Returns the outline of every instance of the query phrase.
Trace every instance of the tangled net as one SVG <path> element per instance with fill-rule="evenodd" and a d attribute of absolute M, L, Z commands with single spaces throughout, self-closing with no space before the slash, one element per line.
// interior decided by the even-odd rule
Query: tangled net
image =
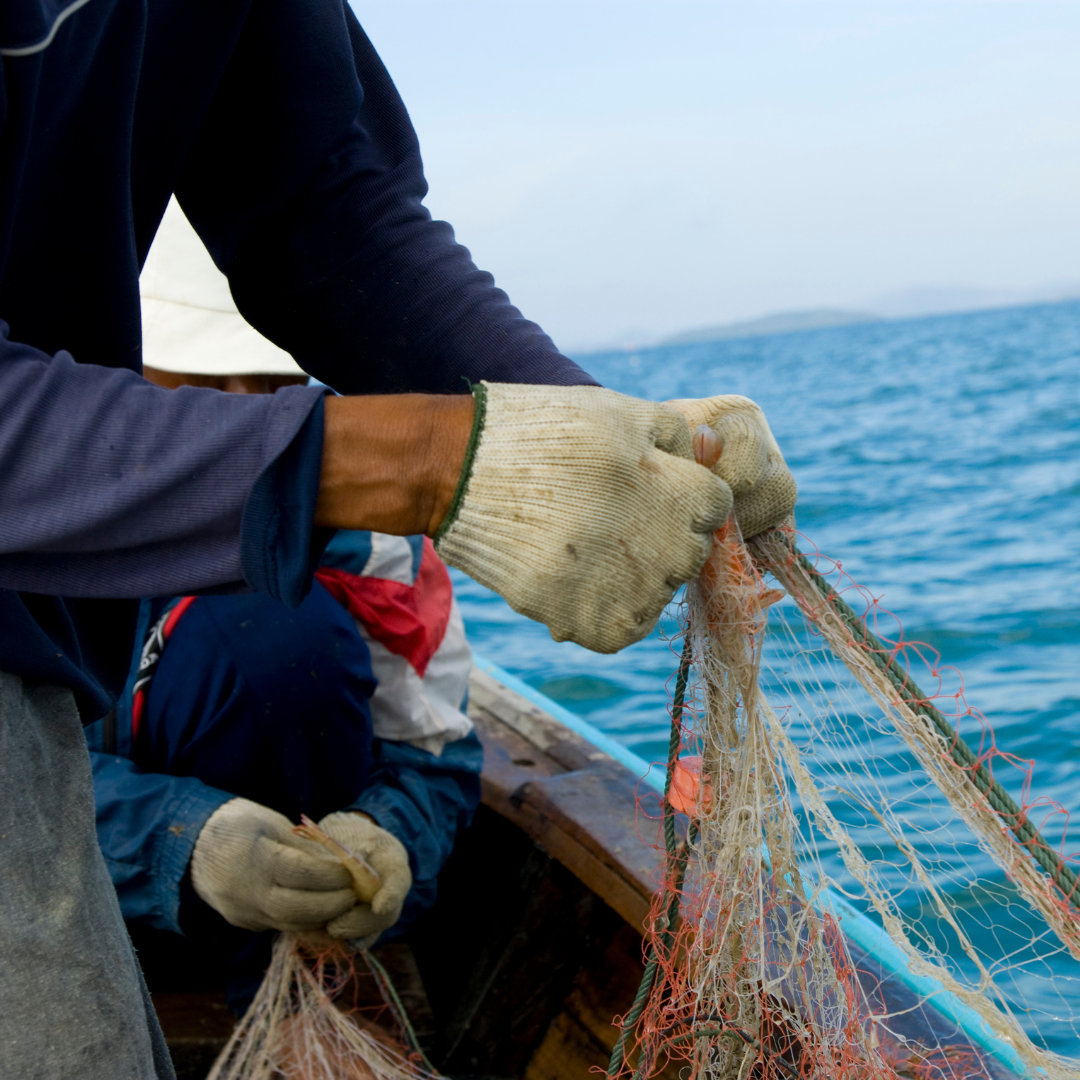
<path fill-rule="evenodd" d="M 732 518 L 717 534 L 705 571 L 686 591 L 682 655 L 672 709 L 672 735 L 662 817 L 666 858 L 647 927 L 645 976 L 634 1006 L 623 1018 L 608 1077 L 678 1076 L 682 1080 L 938 1080 L 1032 1074 L 1052 1080 L 1080 1075 L 1080 1064 L 1054 1053 L 1055 1023 L 1079 1033 L 1080 894 L 1073 862 L 1043 837 L 1048 823 L 1068 818 L 1055 804 L 1013 802 L 994 775 L 994 765 L 1024 765 L 998 752 L 984 719 L 953 693 L 954 716 L 947 718 L 913 682 L 904 662 L 912 643 L 880 641 L 815 565 L 797 553 L 792 529 L 775 530 L 746 547 Z M 851 676 L 846 679 L 795 629 L 778 655 L 785 674 L 765 673 L 797 701 L 778 715 L 762 693 L 762 651 L 769 606 L 785 594 L 766 585 L 765 573 L 773 575 Z M 842 928 L 840 891 L 877 917 L 923 995 L 908 991 L 903 1010 L 879 991 L 893 976 L 856 948 Z M 894 780 L 919 768 L 933 784 L 904 795 Z M 974 750 L 956 732 L 961 721 L 979 726 Z M 871 709 L 852 703 L 859 686 L 870 695 Z M 1007 931 L 996 924 L 1002 910 L 1014 923 Z"/>

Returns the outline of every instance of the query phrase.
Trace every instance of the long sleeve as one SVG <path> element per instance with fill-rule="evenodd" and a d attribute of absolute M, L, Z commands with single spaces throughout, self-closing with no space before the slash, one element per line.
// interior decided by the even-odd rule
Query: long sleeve
<path fill-rule="evenodd" d="M 125 919 L 180 933 L 179 916 L 181 884 L 200 830 L 213 811 L 233 797 L 194 778 L 142 772 L 132 761 L 91 749 L 98 839 Z"/>
<path fill-rule="evenodd" d="M 0 583 L 0 669 L 72 688 L 86 720 L 102 716 L 121 687 L 130 651 L 134 606 L 117 598 L 256 588 L 294 607 L 309 590 L 314 561 L 328 533 L 312 528 L 318 491 L 323 434 L 323 394 L 315 388 L 292 387 L 272 396 L 227 395 L 201 389 L 162 390 L 130 371 L 76 363 L 63 351 L 53 358 L 6 338 L 6 327 L 0 324 Z"/>
<path fill-rule="evenodd" d="M 336 390 L 461 392 L 478 379 L 559 384 L 592 382 L 474 266 L 448 225 L 432 221 L 422 204 L 426 189 L 416 137 L 393 84 L 344 0 L 159 0 L 152 4 L 85 4 L 37 49 L 0 56 L 0 354 L 0 611 L 4 624 L 0 670 L 71 687 L 88 721 L 104 714 L 114 695 L 132 617 L 120 598 L 254 587 L 295 605 L 308 587 L 322 430 L 318 392 L 298 387 L 262 400 L 195 390 L 161 391 L 140 380 L 139 270 L 173 191 L 230 281 L 240 311 L 262 332 Z M 104 622 L 120 645 L 105 645 Z"/>
<path fill-rule="evenodd" d="M 400 840 L 409 852 L 413 883 L 400 920 L 387 935 L 387 940 L 406 931 L 413 921 L 436 901 L 437 877 L 452 850 L 457 834 L 470 824 L 480 801 L 480 773 L 482 766 L 482 746 L 475 733 L 446 745 L 439 757 L 407 744 L 383 740 L 375 741 L 376 758 L 370 785 L 348 809 L 363 811 Z"/>
<path fill-rule="evenodd" d="M 266 568 L 280 542 L 280 559 L 306 564 L 317 489 L 322 440 L 321 393 L 317 388 L 293 387 L 271 396 L 241 396 L 190 388 L 173 391 L 156 388 L 131 371 L 76 363 L 63 352 L 52 358 L 0 337 L 0 521 L 0 588 L 81 597 L 133 597 L 195 591 L 249 583 L 265 588 L 267 576 L 282 575 L 286 567 Z M 289 488 L 298 512 L 283 514 L 275 501 L 277 487 Z M 278 477 L 282 460 L 300 435 L 299 460 L 284 465 L 291 477 Z"/>
<path fill-rule="evenodd" d="M 407 114 L 387 72 L 349 8 L 339 0 L 265 0 L 255 5 L 185 166 L 176 195 L 228 278 L 240 310 L 257 329 L 290 353 L 308 371 L 341 392 L 427 391 L 461 393 L 475 380 L 568 384 L 592 384 L 592 378 L 559 352 L 539 327 L 525 319 L 488 275 L 477 269 L 447 223 L 433 221 L 421 202 L 427 192 L 418 143 Z"/>

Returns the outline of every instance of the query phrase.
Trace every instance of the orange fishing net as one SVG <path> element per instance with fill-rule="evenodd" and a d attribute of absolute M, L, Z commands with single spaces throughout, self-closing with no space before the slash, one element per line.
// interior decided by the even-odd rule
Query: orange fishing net
<path fill-rule="evenodd" d="M 349 1004 L 349 988 L 358 970 L 365 970 L 360 956 L 341 945 L 313 946 L 292 935 L 281 934 L 275 942 L 271 964 L 257 994 L 210 1073 L 207 1080 L 421 1080 L 435 1075 L 424 1063 L 418 1050 L 409 1050 L 404 1043 L 404 1015 L 394 1015 L 397 1008 L 391 1001 L 379 1017 Z"/>

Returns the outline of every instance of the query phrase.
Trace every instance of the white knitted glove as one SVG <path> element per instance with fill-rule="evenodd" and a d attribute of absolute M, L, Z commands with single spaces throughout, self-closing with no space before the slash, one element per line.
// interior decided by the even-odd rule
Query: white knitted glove
<path fill-rule="evenodd" d="M 673 400 L 669 402 L 685 416 L 692 431 L 702 424 L 712 427 L 722 441 L 722 452 L 712 471 L 730 487 L 734 497 L 734 511 L 742 533 L 746 539 L 791 519 L 796 502 L 797 487 L 761 409 L 750 399 L 737 395 L 721 395 L 709 398 Z"/>
<path fill-rule="evenodd" d="M 330 921 L 326 928 L 331 937 L 347 939 L 369 938 L 394 925 L 400 916 L 404 900 L 413 883 L 407 851 L 398 839 L 363 815 L 348 810 L 326 815 L 318 824 L 323 831 L 351 852 L 362 857 L 380 877 L 380 887 L 369 903 L 357 902 L 349 910 Z"/>
<path fill-rule="evenodd" d="M 475 390 L 476 418 L 461 479 L 450 510 L 435 540 L 440 557 L 501 595 L 517 611 L 546 625 L 555 641 L 571 640 L 597 652 L 612 653 L 646 636 L 677 588 L 698 573 L 710 550 L 712 532 L 726 519 L 732 504 L 729 488 L 693 461 L 691 433 L 682 416 L 670 406 L 631 398 L 598 387 L 558 387 L 483 383 Z"/>
<path fill-rule="evenodd" d="M 198 895 L 232 924 L 251 930 L 272 929 L 297 932 L 319 929 L 354 905 L 355 898 L 346 869 L 322 848 L 293 834 L 291 822 L 283 815 L 250 800 L 236 797 L 218 808 L 205 823 L 196 842 L 191 861 L 191 880 Z"/>

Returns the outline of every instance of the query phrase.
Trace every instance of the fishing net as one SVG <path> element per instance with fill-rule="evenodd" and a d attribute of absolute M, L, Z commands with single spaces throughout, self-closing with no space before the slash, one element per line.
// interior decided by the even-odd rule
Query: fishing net
<path fill-rule="evenodd" d="M 659 814 L 665 858 L 646 933 L 645 973 L 637 999 L 624 1017 L 608 1076 L 796 1080 L 868 1080 L 1080 1075 L 1080 1063 L 1057 1051 L 1080 1040 L 1080 897 L 1064 809 L 1032 795 L 1031 765 L 999 751 L 985 718 L 967 705 L 959 679 L 927 648 L 905 640 L 898 626 L 830 560 L 800 555 L 793 529 L 779 529 L 745 546 L 733 519 L 718 533 L 704 573 L 685 592 L 666 787 Z"/>
<path fill-rule="evenodd" d="M 423 1055 L 404 1009 L 385 970 L 366 948 L 353 949 L 346 943 L 306 939 L 290 934 L 279 934 L 275 941 L 270 965 L 256 995 L 209 1074 L 208 1080 L 427 1080 L 437 1075 Z M 358 897 L 369 900 L 379 882 L 370 867 L 306 819 L 293 831 L 329 849 L 350 871 Z M 374 976 L 385 1005 L 373 1015 L 358 1005 L 352 992 L 362 971 Z"/>

